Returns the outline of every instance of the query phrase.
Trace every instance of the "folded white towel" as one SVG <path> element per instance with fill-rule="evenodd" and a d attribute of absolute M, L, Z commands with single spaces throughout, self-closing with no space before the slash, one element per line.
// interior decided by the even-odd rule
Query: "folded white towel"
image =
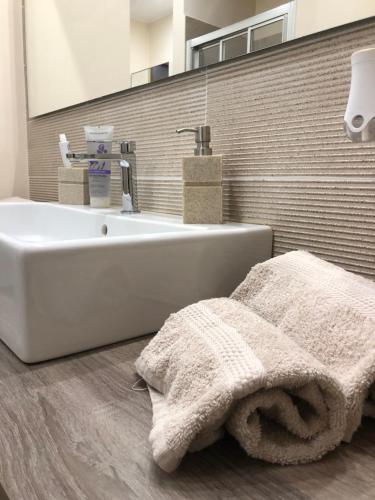
<path fill-rule="evenodd" d="M 274 327 L 238 302 L 230 299 L 213 299 L 190 306 L 171 316 L 158 334 L 143 351 L 136 363 L 137 370 L 151 387 L 151 395 L 153 402 L 153 427 L 150 436 L 155 461 L 166 471 L 174 470 L 188 449 L 196 450 L 208 445 L 221 436 L 224 424 L 252 456 L 280 463 L 300 463 L 318 459 L 341 441 L 345 426 L 344 400 L 335 381 L 331 378 L 322 364 Z"/>
<path fill-rule="evenodd" d="M 224 425 L 251 456 L 282 464 L 299 463 L 316 460 L 340 443 L 343 438 L 349 441 L 364 414 L 375 417 L 375 284 L 304 252 L 292 252 L 255 266 L 229 299 L 213 299 L 189 306 L 168 319 L 162 329 L 144 350 L 136 363 L 137 370 L 149 385 L 154 411 L 153 428 L 150 435 L 155 461 L 164 469 L 170 471 L 176 468 L 187 450 L 197 450 L 212 443 L 222 435 Z"/>
<path fill-rule="evenodd" d="M 320 361 L 338 382 L 346 399 L 347 425 L 345 440 L 349 441 L 360 423 L 362 415 L 375 416 L 375 283 L 359 276 L 353 274 L 303 251 L 294 251 L 254 266 L 244 281 L 232 295 L 233 299 L 238 300 L 264 319 L 276 326 L 303 349 Z"/>

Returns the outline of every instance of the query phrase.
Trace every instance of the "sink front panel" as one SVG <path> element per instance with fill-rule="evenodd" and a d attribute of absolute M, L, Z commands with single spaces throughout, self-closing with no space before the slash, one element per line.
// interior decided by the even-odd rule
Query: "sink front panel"
<path fill-rule="evenodd" d="M 15 210 L 14 215 L 9 204 L 7 215 L 15 222 L 12 230 L 5 232 L 9 225 L 2 210 L 4 205 L 0 209 L 0 337 L 24 362 L 36 362 L 155 332 L 159 329 L 170 314 L 198 300 L 229 295 L 255 263 L 265 260 L 271 256 L 271 231 L 268 227 L 247 225 L 185 226 L 167 217 L 142 215 L 130 219 L 108 213 L 95 213 L 85 210 L 67 210 L 68 214 L 59 214 L 55 211 L 43 216 L 44 224 L 39 225 L 36 209 L 29 234 L 50 235 L 44 239 L 21 239 L 27 227 L 14 221 L 15 216 L 25 216 L 24 212 Z M 52 229 L 52 217 L 56 219 L 66 215 L 63 229 Z M 114 235 L 104 237 L 101 230 L 104 223 Z M 85 234 L 89 236 L 66 239 L 68 234 Z M 56 235 L 65 234 L 64 238 L 58 239 Z M 36 203 L 41 208 L 50 206 Z"/>

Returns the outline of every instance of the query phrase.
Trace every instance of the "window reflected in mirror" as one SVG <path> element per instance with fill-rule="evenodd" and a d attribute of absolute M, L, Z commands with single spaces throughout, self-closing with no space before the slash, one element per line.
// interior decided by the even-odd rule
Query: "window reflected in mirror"
<path fill-rule="evenodd" d="M 241 20 L 187 41 L 187 54 L 186 69 L 191 69 L 205 66 L 219 62 L 228 60 L 281 43 L 292 38 L 292 25 L 291 21 L 293 13 L 292 10 L 294 5 L 291 1 L 265 11 L 257 11 L 256 15 Z"/>
<path fill-rule="evenodd" d="M 220 46 L 218 42 L 217 44 L 213 45 L 206 46 L 199 49 L 199 65 L 200 67 L 205 66 L 216 63 L 220 61 Z"/>
<path fill-rule="evenodd" d="M 248 32 L 243 32 L 223 40 L 223 54 L 222 59 L 226 60 L 246 54 L 248 51 Z"/>
<path fill-rule="evenodd" d="M 279 20 L 255 28 L 251 30 L 251 51 L 256 51 L 282 43 L 283 39 L 283 32 L 284 20 Z"/>

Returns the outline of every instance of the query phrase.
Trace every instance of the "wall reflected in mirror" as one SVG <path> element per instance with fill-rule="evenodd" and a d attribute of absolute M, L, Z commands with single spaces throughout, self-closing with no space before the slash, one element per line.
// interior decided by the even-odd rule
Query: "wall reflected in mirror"
<path fill-rule="evenodd" d="M 172 62 L 173 46 L 173 0 L 130 0 L 130 64 L 131 86 L 142 85 L 168 77 L 170 74 L 170 66 Z"/>
<path fill-rule="evenodd" d="M 29 115 L 32 117 L 124 90 L 157 81 L 190 70 L 204 67 L 226 61 L 300 37 L 375 15 L 375 0 L 147 0 L 106 0 L 104 9 L 101 0 L 25 0 L 25 38 Z"/>

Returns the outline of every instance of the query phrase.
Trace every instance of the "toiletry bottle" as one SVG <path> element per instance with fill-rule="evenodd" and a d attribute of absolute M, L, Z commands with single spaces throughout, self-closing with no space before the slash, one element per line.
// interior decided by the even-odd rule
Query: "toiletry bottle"
<path fill-rule="evenodd" d="M 72 167 L 72 165 L 70 161 L 67 157 L 66 155 L 71 152 L 70 151 L 70 143 L 69 143 L 65 134 L 59 134 L 59 146 L 60 152 L 64 167 Z"/>
<path fill-rule="evenodd" d="M 90 204 L 92 208 L 110 208 L 110 192 L 111 170 L 111 162 L 103 160 L 90 160 L 88 173 L 89 177 Z M 105 155 L 110 154 L 112 150 L 113 130 L 113 126 L 84 126 L 88 153 Z"/>
<path fill-rule="evenodd" d="M 89 204 L 89 196 L 88 171 L 87 167 L 78 166 L 74 166 L 67 157 L 67 153 L 71 153 L 69 140 L 68 142 L 65 134 L 59 134 L 59 147 L 63 164 L 63 167 L 58 167 L 58 195 L 59 203 L 77 205 L 84 205 Z"/>
<path fill-rule="evenodd" d="M 223 220 L 223 198 L 222 175 L 222 155 L 217 155 L 213 156 L 210 144 L 210 126 L 200 126 L 195 128 L 190 128 L 178 129 L 176 133 L 190 132 L 195 134 L 196 147 L 194 151 L 194 156 L 184 157 L 182 164 L 183 190 L 183 222 L 186 224 L 221 224 Z"/>

